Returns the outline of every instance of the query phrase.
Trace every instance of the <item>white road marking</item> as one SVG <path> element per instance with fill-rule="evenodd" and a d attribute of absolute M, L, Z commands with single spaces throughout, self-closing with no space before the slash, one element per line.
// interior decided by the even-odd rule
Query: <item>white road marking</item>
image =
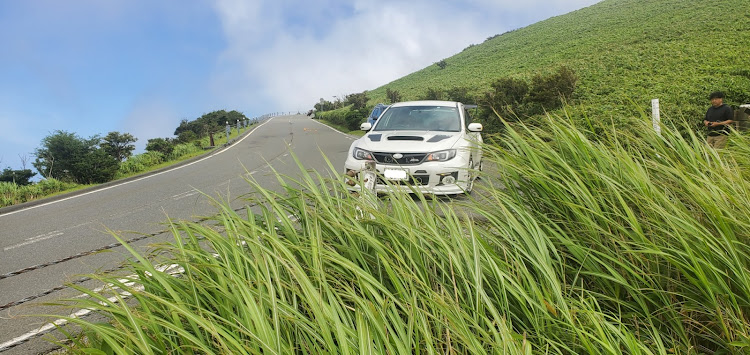
<path fill-rule="evenodd" d="M 27 238 L 24 242 L 14 245 L 3 248 L 3 251 L 7 251 L 38 242 L 53 238 L 65 234 L 59 231 L 54 231 L 48 233 L 29 238 Z"/>
<path fill-rule="evenodd" d="M 0 352 L 4 351 L 37 336 L 42 335 L 68 323 L 68 319 L 57 319 L 38 328 L 16 337 L 6 342 L 0 343 Z M 176 264 L 156 267 L 159 272 L 165 272 L 171 275 L 179 274 L 184 272 L 183 268 Z M 134 285 L 134 291 L 140 291 L 145 288 L 141 285 L 135 285 L 137 277 L 134 275 L 124 279 L 119 280 L 128 286 Z M 85 316 L 92 312 L 92 309 L 81 309 L 68 315 L 68 318 L 80 318 Z M 127 298 L 133 294 L 123 291 L 117 296 L 113 296 L 107 299 L 108 302 L 113 303 L 118 301 L 118 298 Z M 97 293 L 108 288 L 113 288 L 114 285 L 109 284 L 92 290 Z M 88 296 L 87 294 L 82 294 L 74 298 L 80 298 Z M 99 305 L 105 305 L 108 303 L 100 300 Z"/>
<path fill-rule="evenodd" d="M 173 201 L 174 200 L 179 200 L 188 197 L 198 194 L 200 192 L 194 189 L 193 190 L 172 196 Z"/>
<path fill-rule="evenodd" d="M 313 119 L 312 121 L 318 124 L 326 127 L 346 137 L 350 140 L 355 140 L 359 137 L 354 137 L 346 133 L 340 131 L 334 128 L 319 122 Z"/>

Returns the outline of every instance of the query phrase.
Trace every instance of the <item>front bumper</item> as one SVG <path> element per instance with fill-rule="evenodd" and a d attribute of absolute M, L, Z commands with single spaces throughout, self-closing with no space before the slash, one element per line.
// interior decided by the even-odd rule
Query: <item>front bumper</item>
<path fill-rule="evenodd" d="M 375 164 L 377 178 L 374 190 L 379 193 L 407 192 L 405 193 L 419 192 L 423 194 L 444 195 L 454 195 L 466 192 L 470 177 L 467 169 L 455 166 L 468 166 L 468 162 L 462 162 L 462 159 L 456 159 L 443 163 L 426 163 L 410 166 L 404 166 L 381 164 Z M 348 176 L 352 176 L 356 184 L 350 187 L 351 190 L 361 191 L 358 173 L 364 170 L 366 161 L 348 159 L 345 165 L 345 172 Z M 387 170 L 399 170 L 407 172 L 405 178 L 390 179 Z"/>

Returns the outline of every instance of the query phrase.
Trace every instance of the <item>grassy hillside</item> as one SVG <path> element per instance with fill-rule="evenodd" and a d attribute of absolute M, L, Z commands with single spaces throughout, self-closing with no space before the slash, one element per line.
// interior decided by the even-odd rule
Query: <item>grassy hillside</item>
<path fill-rule="evenodd" d="M 472 94 L 481 94 L 489 89 L 490 83 L 501 77 L 529 78 L 537 73 L 550 73 L 563 64 L 575 70 L 579 79 L 572 104 L 591 117 L 629 117 L 635 115 L 638 109 L 650 110 L 650 99 L 660 98 L 663 119 L 700 120 L 708 104 L 707 96 L 712 91 L 721 90 L 728 94 L 724 102 L 734 105 L 750 102 L 750 13 L 746 9 L 747 2 L 743 0 L 706 1 L 692 0 L 606 0 L 592 6 L 496 36 L 478 45 L 470 46 L 460 53 L 445 59 L 447 66 L 443 69 L 433 65 L 369 92 L 370 103 L 386 102 L 385 88 L 399 91 L 405 100 L 422 98 L 429 88 L 447 89 L 454 87 L 467 87 Z"/>

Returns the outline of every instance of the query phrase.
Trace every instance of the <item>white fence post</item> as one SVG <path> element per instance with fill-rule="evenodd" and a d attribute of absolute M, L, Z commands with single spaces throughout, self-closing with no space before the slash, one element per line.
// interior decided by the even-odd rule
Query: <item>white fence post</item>
<path fill-rule="evenodd" d="M 651 100 L 652 110 L 652 121 L 653 127 L 657 134 L 661 135 L 660 117 L 659 100 L 660 99 L 653 99 Z"/>

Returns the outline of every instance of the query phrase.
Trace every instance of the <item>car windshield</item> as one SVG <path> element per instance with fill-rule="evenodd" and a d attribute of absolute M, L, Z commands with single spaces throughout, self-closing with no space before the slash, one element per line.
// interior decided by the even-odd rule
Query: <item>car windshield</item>
<path fill-rule="evenodd" d="M 442 106 L 406 106 L 404 107 L 392 107 L 385 112 L 378 120 L 376 126 L 372 129 L 375 131 L 397 131 L 412 130 L 435 131 L 456 132 L 460 132 L 460 118 L 456 107 Z"/>

